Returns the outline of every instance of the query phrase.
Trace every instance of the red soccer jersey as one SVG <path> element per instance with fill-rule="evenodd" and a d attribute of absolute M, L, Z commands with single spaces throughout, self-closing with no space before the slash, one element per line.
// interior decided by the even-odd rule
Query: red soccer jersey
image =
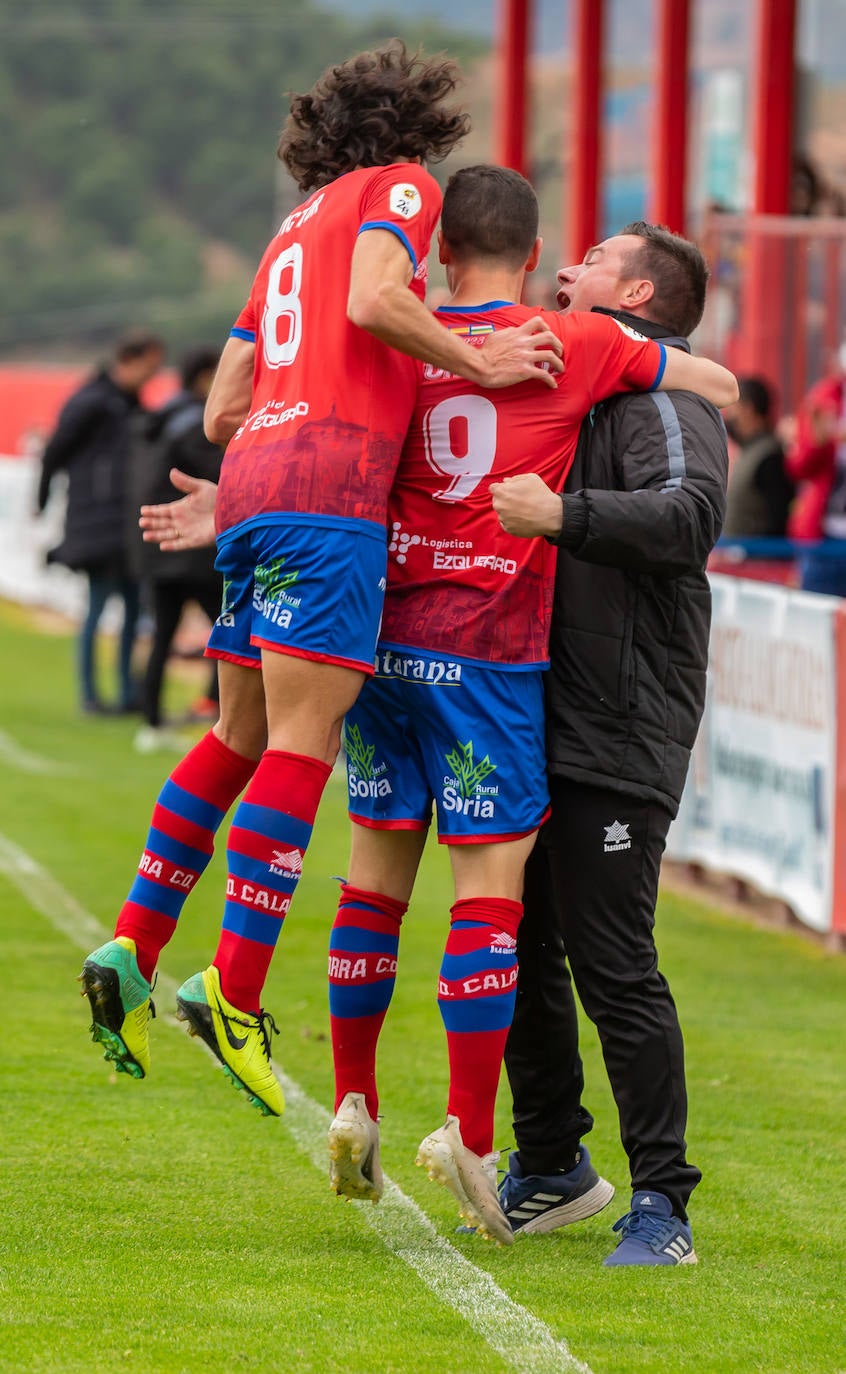
<path fill-rule="evenodd" d="M 412 287 L 422 299 L 425 292 L 426 258 L 441 204 L 440 187 L 420 165 L 405 163 L 350 172 L 318 191 L 286 217 L 262 258 L 248 301 L 232 332 L 256 343 L 251 412 L 228 445 L 222 468 L 217 507 L 218 533 L 255 516 L 284 512 L 313 513 L 385 523 L 387 499 L 415 401 L 419 366 L 350 322 L 346 315 L 352 255 L 358 233 L 377 227 L 394 233 L 407 248 L 414 272 Z"/>
<path fill-rule="evenodd" d="M 564 343 L 564 368 L 554 392 L 531 382 L 500 390 L 487 390 L 428 365 L 423 367 L 418 399 L 389 504 L 389 569 L 380 640 L 390 645 L 413 647 L 502 666 L 546 664 L 556 551 L 545 540 L 520 538 L 503 532 L 491 503 L 490 482 L 534 471 L 559 491 L 574 457 L 580 424 L 595 403 L 618 391 L 655 389 L 664 373 L 665 347 L 640 336 L 607 314 L 579 313 L 566 316 L 498 302 L 476 308 L 447 308 L 437 313 L 445 325 L 473 345 L 496 329 L 519 324 L 539 313 Z"/>

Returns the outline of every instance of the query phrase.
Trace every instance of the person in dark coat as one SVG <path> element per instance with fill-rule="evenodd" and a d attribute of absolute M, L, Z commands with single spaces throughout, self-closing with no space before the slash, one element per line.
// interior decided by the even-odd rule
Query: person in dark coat
<path fill-rule="evenodd" d="M 738 377 L 739 400 L 724 413 L 724 419 L 729 437 L 737 447 L 730 466 L 726 512 L 723 535 L 732 538 L 769 537 L 784 538 L 790 508 L 795 492 L 794 486 L 786 471 L 784 449 L 772 425 L 773 398 L 771 390 L 764 379 L 754 376 Z"/>
<path fill-rule="evenodd" d="M 134 567 L 147 590 L 154 621 L 153 639 L 142 688 L 141 704 L 145 723 L 134 744 L 141 753 L 174 746 L 184 753 L 185 741 L 162 727 L 162 693 L 166 664 L 183 611 L 188 602 L 196 602 L 213 624 L 221 609 L 222 577 L 214 568 L 214 548 L 164 552 L 156 544 L 143 542 L 137 522 L 140 505 L 167 503 L 179 496 L 170 481 L 170 469 L 176 467 L 191 476 L 217 482 L 224 450 L 206 439 L 203 429 L 203 411 L 219 360 L 219 350 L 205 347 L 194 349 L 185 355 L 180 366 L 181 388 L 156 414 L 139 416 L 134 422 L 130 461 L 131 475 L 130 517 L 133 527 Z M 207 701 L 218 701 L 217 663 L 213 659 Z"/>
<path fill-rule="evenodd" d="M 139 612 L 139 586 L 129 569 L 126 533 L 127 468 L 130 420 L 140 407 L 139 394 L 146 382 L 159 370 L 165 353 L 161 339 L 147 331 L 125 335 L 116 345 L 111 362 L 70 397 L 61 411 L 56 429 L 45 447 L 37 496 L 37 511 L 45 509 L 54 477 L 61 471 L 68 473 L 67 506 L 63 541 L 48 554 L 48 560 L 85 574 L 88 581 L 88 609 L 80 631 L 78 654 L 79 687 L 82 710 L 97 713 L 107 709 L 97 689 L 95 644 L 99 623 L 110 595 L 120 595 L 124 608 L 118 665 L 119 687 L 117 709 L 127 712 L 135 707 L 131 663 Z"/>
<path fill-rule="evenodd" d="M 654 927 L 661 854 L 680 798 L 704 704 L 711 606 L 705 567 L 724 520 L 728 463 L 725 428 L 718 410 L 692 392 L 616 396 L 597 406 L 581 427 L 577 454 L 562 494 L 529 472 L 492 488 L 493 503 L 508 533 L 548 537 L 559 546 L 546 692 L 547 744 L 551 813 L 527 865 L 523 920 L 518 935 L 519 974 L 516 1009 L 504 1058 L 513 1095 L 516 1142 L 500 1195 L 514 1230 L 545 1231 L 582 1219 L 596 1209 L 583 1194 L 584 1139 L 594 1120 L 582 1103 L 583 1077 L 573 985 L 599 1035 L 631 1169 L 631 1209 L 615 1224 L 620 1243 L 604 1262 L 613 1266 L 690 1264 L 696 1259 L 686 1205 L 702 1174 L 686 1155 L 687 1100 L 682 1032 L 672 994 L 658 963 Z M 708 269 L 697 247 L 664 229 L 638 222 L 588 251 L 583 263 L 559 271 L 561 309 L 606 309 L 625 327 L 683 349 L 703 310 Z"/>

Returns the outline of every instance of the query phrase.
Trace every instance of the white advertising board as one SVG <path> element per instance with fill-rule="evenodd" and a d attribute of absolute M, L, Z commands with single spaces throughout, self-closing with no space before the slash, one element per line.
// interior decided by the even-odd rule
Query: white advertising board
<path fill-rule="evenodd" d="M 835 775 L 837 746 L 835 616 L 840 605 L 838 598 L 804 594 L 769 584 L 716 575 L 712 577 L 713 613 L 706 708 L 693 756 L 680 811 L 668 837 L 667 856 L 747 880 L 764 893 L 784 899 L 800 919 L 818 931 L 832 928 Z"/>
<path fill-rule="evenodd" d="M 60 478 L 55 481 L 46 512 L 36 518 L 35 505 L 39 468 L 37 459 L 21 457 L 11 458 L 0 457 L 0 596 L 20 603 L 49 607 L 76 620 L 86 604 L 86 579 L 58 565 L 48 566 L 45 561 L 47 550 L 58 545 L 62 537 L 65 501 Z"/>

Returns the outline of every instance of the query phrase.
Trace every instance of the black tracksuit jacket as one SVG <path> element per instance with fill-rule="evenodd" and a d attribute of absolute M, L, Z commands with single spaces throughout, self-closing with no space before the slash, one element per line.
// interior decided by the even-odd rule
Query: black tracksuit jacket
<path fill-rule="evenodd" d="M 705 566 L 723 522 L 728 464 L 725 429 L 718 409 L 692 392 L 671 392 L 614 397 L 598 405 L 582 426 L 576 457 L 563 493 L 564 523 L 560 539 L 547 691 L 547 746 L 549 773 L 664 804 L 676 814 L 704 702 L 711 604 Z M 653 323 L 619 312 L 616 317 L 669 346 L 689 346 Z"/>

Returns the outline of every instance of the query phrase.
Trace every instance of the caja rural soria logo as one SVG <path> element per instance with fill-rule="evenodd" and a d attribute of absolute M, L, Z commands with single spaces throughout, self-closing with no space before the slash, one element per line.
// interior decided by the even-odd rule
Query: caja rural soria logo
<path fill-rule="evenodd" d="M 385 773 L 388 767 L 383 763 L 374 767 L 375 745 L 365 743 L 358 724 L 353 724 L 344 728 L 344 746 L 348 762 L 348 786 L 351 797 L 373 797 L 389 795 L 392 790 Z"/>
<path fill-rule="evenodd" d="M 452 775 L 444 778 L 443 805 L 445 810 L 459 812 L 465 815 L 484 819 L 493 817 L 495 813 L 495 799 L 498 794 L 498 787 L 494 785 L 484 786 L 485 779 L 496 770 L 497 765 L 492 762 L 487 754 L 479 762 L 474 762 L 474 749 L 472 740 L 464 744 L 457 740 L 455 747 L 445 756 L 446 765 L 452 770 Z"/>

